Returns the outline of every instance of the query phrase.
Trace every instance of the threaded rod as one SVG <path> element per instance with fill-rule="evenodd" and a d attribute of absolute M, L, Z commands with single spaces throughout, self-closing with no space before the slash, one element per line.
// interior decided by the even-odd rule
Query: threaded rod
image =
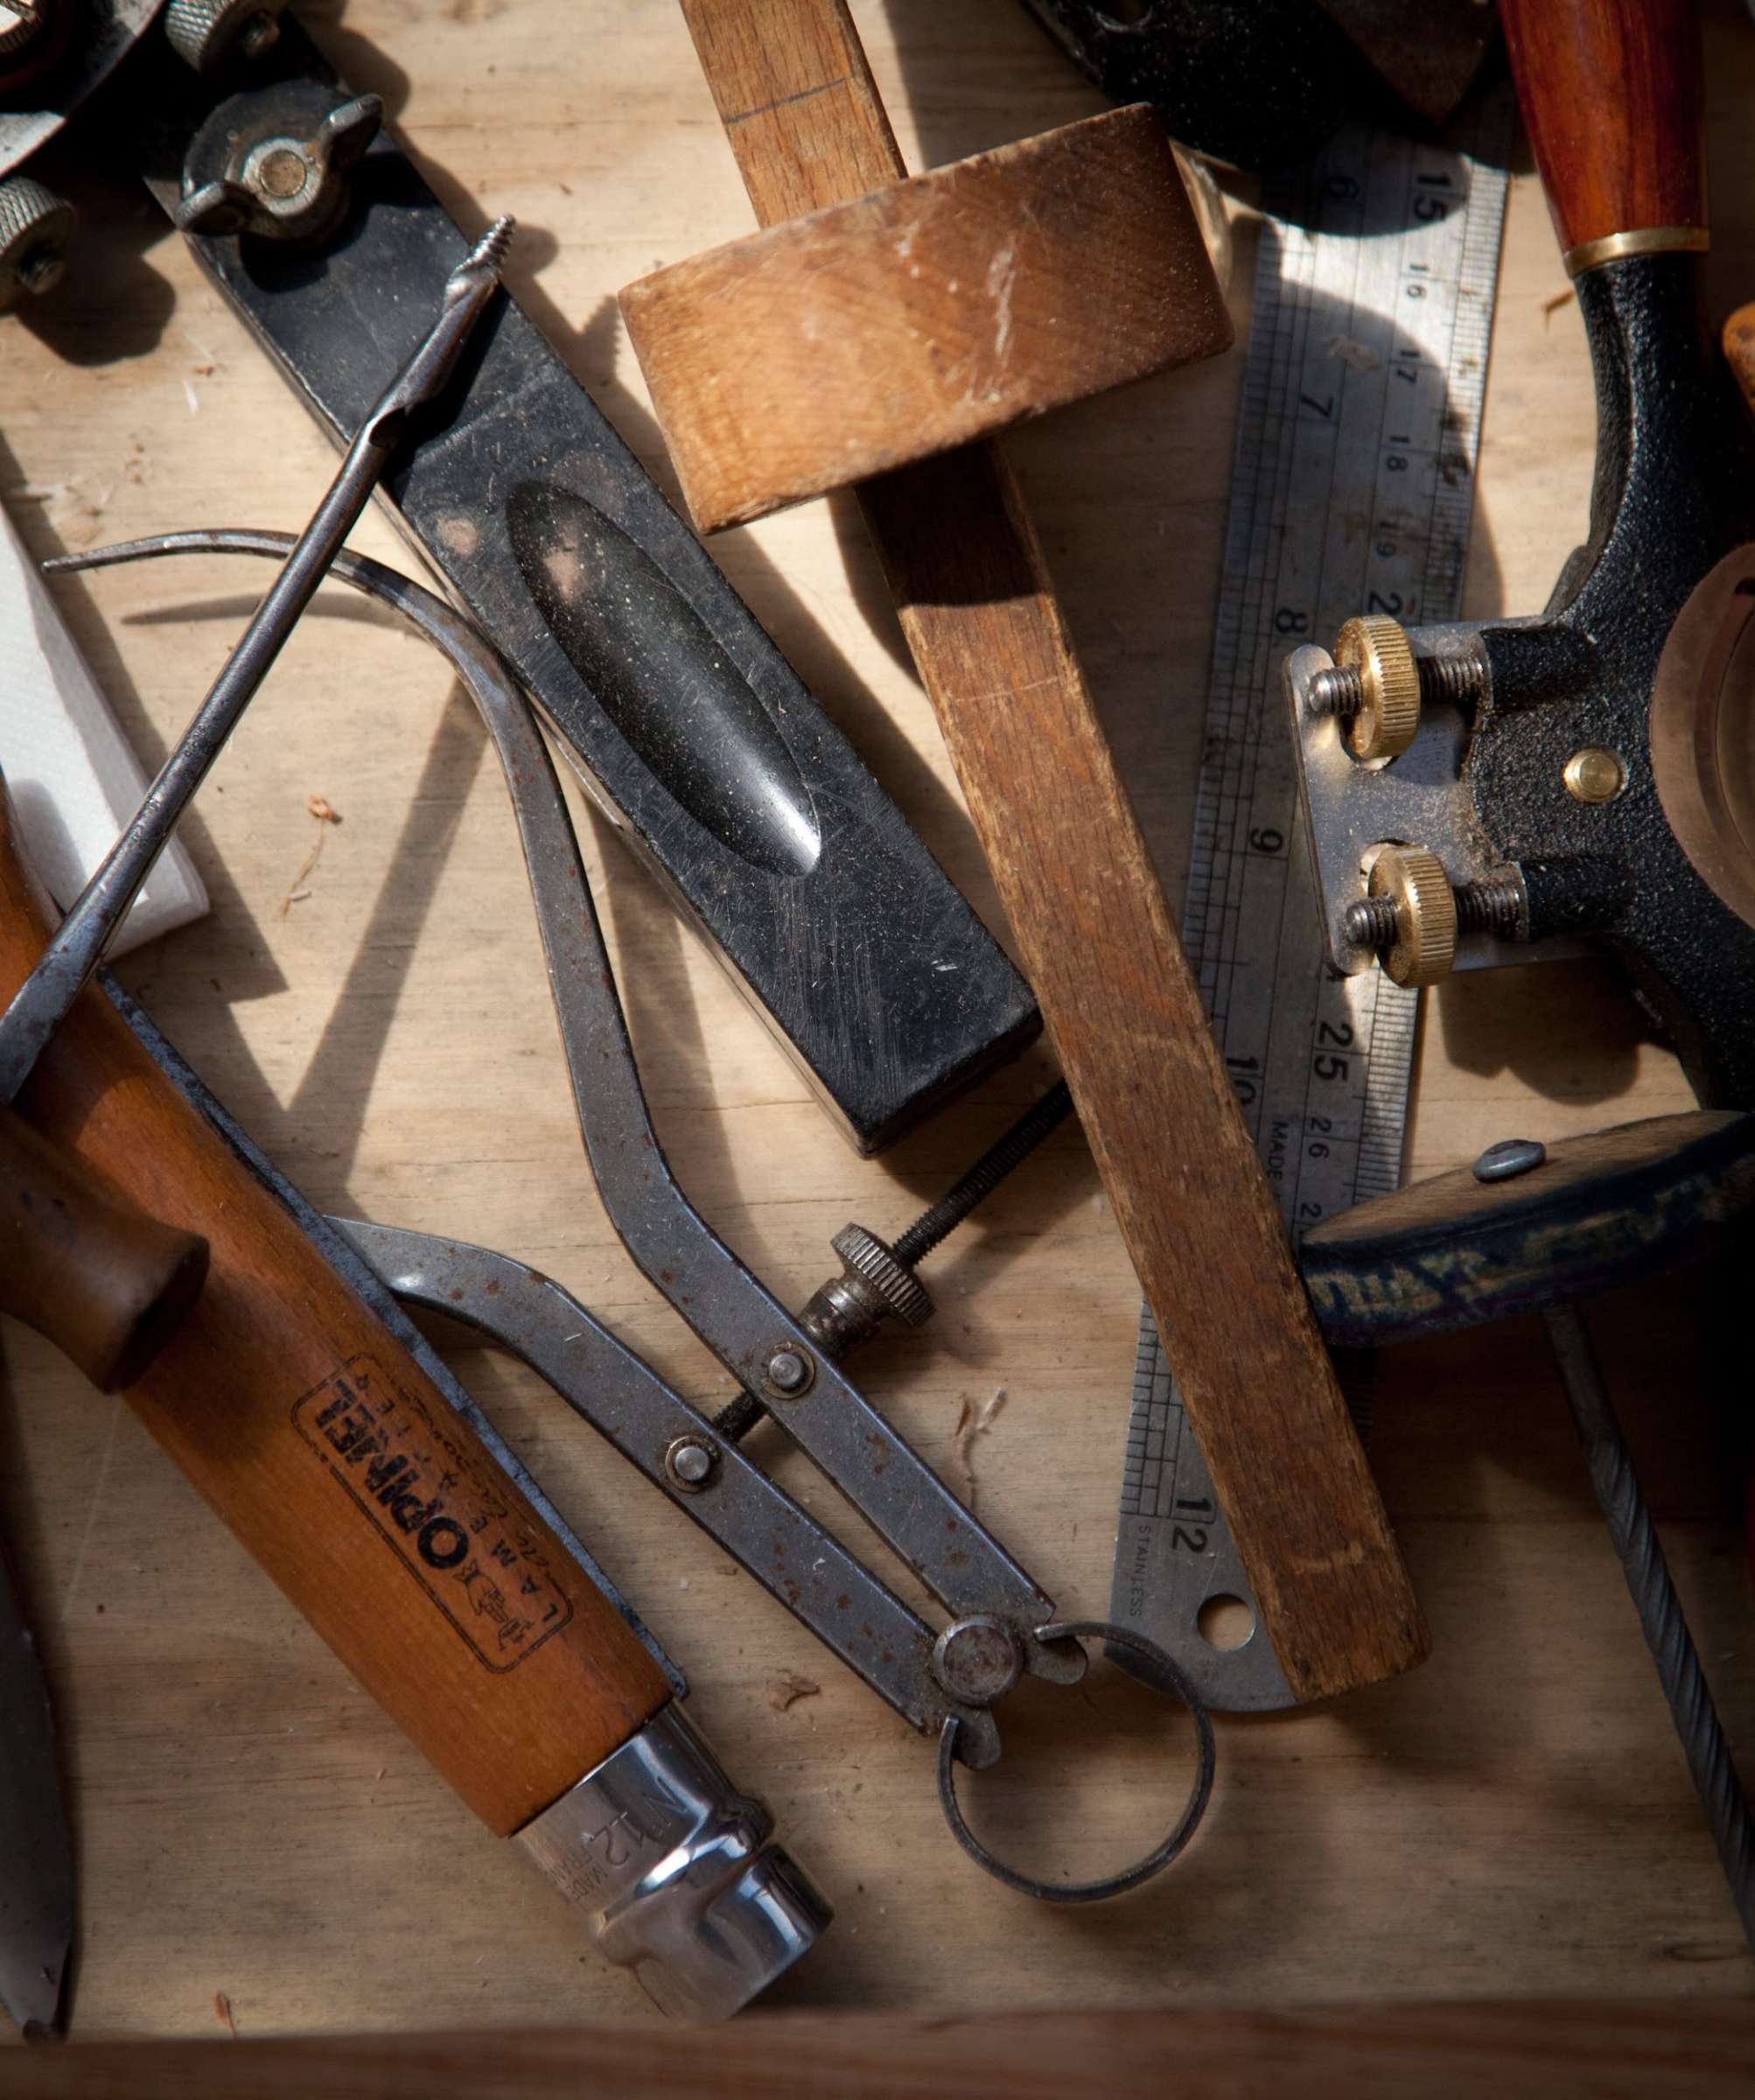
<path fill-rule="evenodd" d="M 1523 923 L 1525 901 L 1522 882 L 1515 873 L 1507 872 L 1486 877 L 1461 886 L 1453 890 L 1458 934 L 1484 934 L 1507 939 L 1518 939 Z M 1350 944 L 1381 951 L 1394 945 L 1398 936 L 1395 902 L 1386 896 L 1367 896 L 1350 902 L 1343 916 L 1343 932 Z"/>
<path fill-rule="evenodd" d="M 1416 662 L 1422 704 L 1466 706 L 1479 697 L 1486 682 L 1486 666 L 1472 657 L 1444 655 L 1417 658 Z M 1353 719 L 1365 704 L 1364 682 L 1358 668 L 1335 664 L 1312 675 L 1305 691 L 1306 711 L 1313 717 L 1333 717 L 1344 722 Z"/>
<path fill-rule="evenodd" d="M 1065 1081 L 1059 1081 L 1023 1116 L 941 1197 L 904 1231 L 892 1246 L 896 1257 L 905 1266 L 912 1266 L 934 1248 L 980 1204 L 1072 1112 L 1072 1099 Z"/>
<path fill-rule="evenodd" d="M 1072 1112 L 1072 1099 L 1065 1081 L 1059 1082 L 1004 1132 L 943 1195 L 904 1231 L 891 1250 L 905 1268 L 910 1268 L 944 1240 Z M 745 1389 L 734 1396 L 714 1418 L 715 1429 L 731 1442 L 740 1442 L 769 1410 L 764 1399 Z"/>

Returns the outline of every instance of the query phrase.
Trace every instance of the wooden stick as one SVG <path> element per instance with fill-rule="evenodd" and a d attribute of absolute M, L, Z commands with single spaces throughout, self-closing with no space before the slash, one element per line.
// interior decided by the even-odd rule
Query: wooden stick
<path fill-rule="evenodd" d="M 400 1343 L 348 1290 L 282 1208 L 164 1076 L 99 989 L 87 987 L 18 1097 L 20 1116 L 124 1201 L 208 1242 L 212 1264 L 201 1298 L 125 1398 L 145 1425 L 310 1622 L 481 1818 L 500 1835 L 516 1831 L 625 1741 L 668 1700 L 670 1688 L 646 1648 Z M 32 965 L 48 931 L 14 850 L 11 810 L 0 796 L 0 1000 L 10 997 Z"/>
<path fill-rule="evenodd" d="M 1247 1131 L 1147 850 L 1066 637 L 1042 553 L 1003 454 L 990 441 L 866 483 L 859 493 L 898 609 L 1130 1255 L 1159 1327 L 1277 1657 L 1294 1695 L 1306 1700 L 1374 1682 L 1420 1661 L 1428 1643 L 1413 1589 L 1294 1267 L 1284 1230 Z M 905 173 L 843 0 L 682 0 L 756 214 L 763 222 L 844 200 Z"/>

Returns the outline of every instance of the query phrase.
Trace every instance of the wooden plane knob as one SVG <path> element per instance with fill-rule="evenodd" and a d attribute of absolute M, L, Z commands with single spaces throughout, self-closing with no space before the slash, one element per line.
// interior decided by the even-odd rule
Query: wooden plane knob
<path fill-rule="evenodd" d="M 1136 104 L 971 158 L 786 221 L 639 280 L 620 293 L 621 307 L 696 525 L 709 533 L 994 434 L 1021 420 L 1227 347 L 1233 328 L 1175 158 L 1150 108 Z"/>
<path fill-rule="evenodd" d="M 116 1391 L 141 1376 L 191 1309 L 208 1275 L 209 1248 L 204 1237 L 163 1223 L 116 1197 L 81 1165 L 10 1110 L 0 1110 L 0 1310 L 25 1322 L 55 1343 L 101 1392 Z"/>
<path fill-rule="evenodd" d="M 1539 1165 L 1513 1179 L 1482 1180 L 1468 1167 L 1437 1176 L 1367 1202 L 1307 1232 L 1299 1247 L 1304 1278 L 1325 1337 L 1336 1346 L 1378 1346 L 1520 1314 L 1605 1292 L 1709 1256 L 1755 1208 L 1755 1114 L 1697 1111 L 1646 1119 L 1555 1144 Z"/>

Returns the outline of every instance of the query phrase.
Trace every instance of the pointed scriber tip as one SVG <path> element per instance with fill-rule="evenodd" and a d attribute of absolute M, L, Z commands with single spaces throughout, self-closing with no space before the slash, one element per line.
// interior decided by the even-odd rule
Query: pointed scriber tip
<path fill-rule="evenodd" d="M 508 214 L 495 220 L 446 281 L 448 297 L 476 288 L 483 277 L 496 283 L 515 231 L 515 220 Z"/>
<path fill-rule="evenodd" d="M 515 221 L 506 216 L 496 221 L 446 278 L 439 313 L 429 333 L 360 428 L 360 439 L 385 449 L 401 443 L 404 414 L 435 398 L 445 386 L 472 331 L 491 304 L 500 284 L 500 267 L 512 240 Z"/>

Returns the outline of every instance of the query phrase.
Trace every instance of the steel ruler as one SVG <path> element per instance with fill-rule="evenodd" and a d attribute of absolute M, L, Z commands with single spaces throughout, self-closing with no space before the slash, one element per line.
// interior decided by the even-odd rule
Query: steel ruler
<path fill-rule="evenodd" d="M 1414 1046 L 1416 998 L 1374 971 L 1344 979 L 1325 962 L 1278 666 L 1290 649 L 1309 640 L 1328 646 L 1345 619 L 1373 611 L 1419 625 L 1458 617 L 1466 557 L 1514 108 L 1508 89 L 1490 94 L 1443 144 L 1349 124 L 1313 162 L 1268 178 L 1213 648 L 1183 935 L 1244 1111 L 1292 1234 L 1398 1185 Z M 1215 1708 L 1265 1710 L 1292 1700 L 1264 1634 L 1149 1313 L 1143 1312 L 1115 1548 L 1110 1616 L 1167 1648 Z"/>

